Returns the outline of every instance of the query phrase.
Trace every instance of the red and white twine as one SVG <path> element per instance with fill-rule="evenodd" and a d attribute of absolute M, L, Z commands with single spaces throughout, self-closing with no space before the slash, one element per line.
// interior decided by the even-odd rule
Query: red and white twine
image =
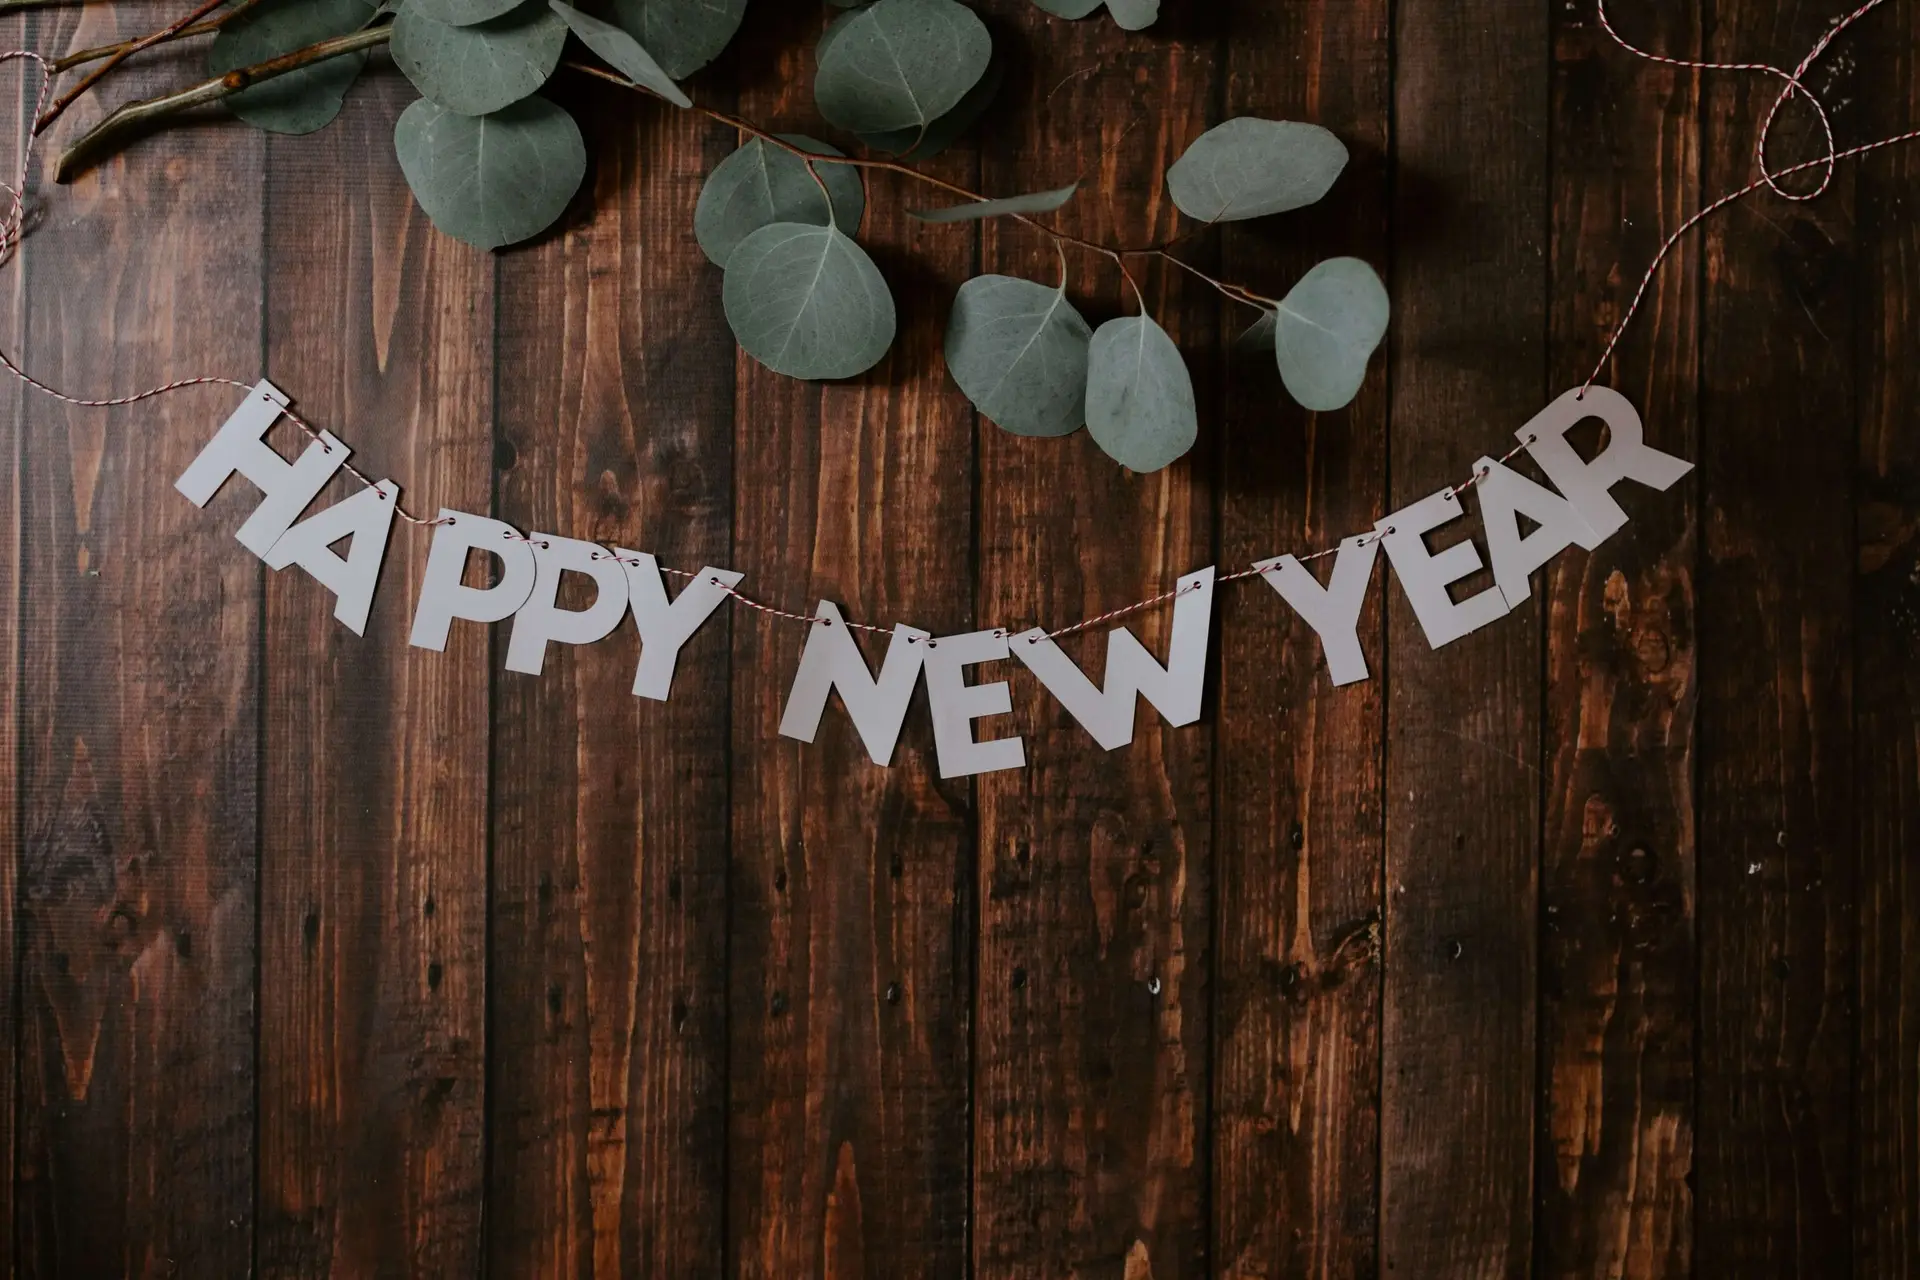
<path fill-rule="evenodd" d="M 1750 72 L 1778 78 L 1784 85 L 1764 118 L 1753 152 L 1758 178 L 1702 206 L 1668 236 L 1647 268 L 1595 366 L 1580 389 L 1582 394 L 1600 377 L 1639 310 L 1652 283 L 1678 241 L 1706 218 L 1764 188 L 1783 199 L 1803 203 L 1817 198 L 1829 189 L 1839 162 L 1920 138 L 1920 128 L 1845 149 L 1838 149 L 1827 107 L 1805 82 L 1806 73 L 1841 33 L 1886 1 L 1869 0 L 1835 21 L 1792 70 L 1766 63 L 1705 61 L 1677 58 L 1637 47 L 1619 34 L 1607 13 L 1606 0 L 1596 0 L 1598 22 L 1608 37 L 1623 50 L 1643 59 L 1684 70 Z M 1823 155 L 1775 170 L 1768 167 L 1766 150 L 1779 114 L 1789 99 L 1798 97 L 1816 114 L 1824 140 Z M 27 386 L 63 403 L 94 409 L 126 406 L 190 387 L 214 385 L 249 391 L 253 385 L 222 376 L 188 377 L 121 397 L 94 399 L 74 397 L 31 376 L 0 349 L 0 366 Z M 22 145 L 15 182 L 0 184 L 6 210 L 0 217 L 0 266 L 13 257 L 24 235 L 26 190 L 34 139 L 30 127 Z M 1063 637 L 1160 606 L 1205 585 L 1190 583 L 1045 633 L 1048 639 Z M 831 625 L 831 619 L 784 609 L 749 597 L 717 577 L 708 579 L 739 603 L 763 614 L 810 625 Z M 53 69 L 45 58 L 28 50 L 0 51 L 0 62 L 31 62 L 41 78 L 30 122 L 41 115 L 51 91 Z M 1794 191 L 1779 185 L 1782 178 L 1817 168 L 1820 182 L 1810 190 Z M 282 413 L 325 450 L 332 451 L 317 428 L 286 408 Z M 396 514 L 417 527 L 452 523 L 456 517 L 422 518 L 395 503 Z M 1486 478 L 1488 470 L 1478 467 L 1472 475 L 1445 492 L 1456 498 Z M 1261 576 L 1260 568 L 1246 568 L 1220 575 L 1221 584 Z M 341 468 L 369 489 L 378 483 L 348 461 Z M 1298 557 L 1306 563 L 1337 554 L 1340 543 Z M 876 634 L 892 634 L 893 628 L 846 621 L 847 627 Z M 1504 465 L 1533 442 L 1529 437 L 1497 460 Z M 663 573 L 691 581 L 698 573 L 660 566 Z M 1394 531 L 1389 526 L 1363 534 L 1365 541 L 1377 541 Z M 533 541 L 523 535 L 509 534 L 510 539 Z"/>

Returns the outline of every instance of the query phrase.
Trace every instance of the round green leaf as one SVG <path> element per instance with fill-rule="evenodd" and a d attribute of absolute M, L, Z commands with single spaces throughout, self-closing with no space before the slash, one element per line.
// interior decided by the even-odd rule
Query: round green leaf
<path fill-rule="evenodd" d="M 971 10 L 953 0 L 882 0 L 848 14 L 819 43 L 815 98 L 821 113 L 833 124 L 860 134 L 925 128 L 955 108 L 986 71 L 992 56 L 992 41 L 983 23 Z"/>
<path fill-rule="evenodd" d="M 499 18 L 472 26 L 452 26 L 427 17 L 410 4 L 400 10 L 394 22 L 390 48 L 395 63 L 425 97 L 449 110 L 473 117 L 488 114 L 533 94 L 546 82 L 559 62 L 568 29 L 564 21 L 544 4 L 534 3 Z"/>
<path fill-rule="evenodd" d="M 895 308 L 885 281 L 865 251 L 837 228 L 777 222 L 753 233 L 735 249 L 728 262 L 723 289 L 724 312 L 741 346 L 758 361 L 780 374 L 811 379 L 851 377 L 879 363 L 892 343 L 896 326 Z"/>
<path fill-rule="evenodd" d="M 559 0 L 550 0 L 550 7 L 588 48 L 636 83 L 649 89 L 678 106 L 691 107 L 691 101 L 643 47 L 627 32 Z"/>
<path fill-rule="evenodd" d="M 1160 0 L 1106 0 L 1107 6 L 1117 25 L 1127 30 L 1140 30 L 1152 25 L 1159 16 Z"/>
<path fill-rule="evenodd" d="M 447 25 L 464 26 L 484 22 L 504 15 L 520 4 L 523 0 L 406 0 L 405 7 L 415 11 L 422 16 Z"/>
<path fill-rule="evenodd" d="M 996 54 L 991 60 L 987 70 L 962 99 L 960 104 L 925 128 L 911 128 L 874 134 L 862 134 L 861 139 L 870 149 L 896 153 L 902 160 L 921 161 L 934 156 L 955 142 L 977 122 L 994 100 L 1005 79 L 1005 60 Z"/>
<path fill-rule="evenodd" d="M 711 62 L 724 50 L 737 31 L 744 15 L 746 0 L 614 0 L 614 20 L 638 40 L 673 79 L 683 79 Z"/>
<path fill-rule="evenodd" d="M 1076 19 L 1084 18 L 1100 7 L 1104 0 L 1034 0 L 1035 5 L 1048 13 L 1065 18 Z"/>
<path fill-rule="evenodd" d="M 1178 349 L 1164 329 L 1146 316 L 1127 316 L 1108 321 L 1093 334 L 1089 356 L 1086 399 L 1086 424 L 1097 445 L 1117 462 L 1139 473 L 1162 469 L 1187 452 L 1197 438 L 1197 413 L 1191 378 Z"/>
<path fill-rule="evenodd" d="M 1325 194 L 1347 163 L 1348 150 L 1332 132 L 1313 124 L 1239 116 L 1203 133 L 1167 172 L 1167 184 L 1175 204 L 1189 216 L 1207 222 L 1247 219 L 1313 204 Z"/>
<path fill-rule="evenodd" d="M 1091 328 L 1067 299 L 1064 291 L 1012 276 L 986 275 L 968 280 L 957 293 L 944 342 L 947 366 L 957 385 L 981 412 L 1005 430 L 1025 436 L 1061 436 L 1077 430 L 1085 420 Z"/>
<path fill-rule="evenodd" d="M 326 39 L 348 34 L 367 24 L 377 10 L 371 0 L 265 0 L 222 26 L 208 50 L 207 69 L 212 76 L 267 61 Z M 367 61 L 367 51 L 358 51 L 306 67 L 226 97 L 223 103 L 234 115 L 258 128 L 285 134 L 306 134 L 322 128 L 338 115 L 345 95 Z"/>
<path fill-rule="evenodd" d="M 1267 352 L 1273 350 L 1278 313 L 1264 309 L 1259 319 L 1249 326 L 1234 340 L 1233 347 L 1237 352 Z"/>
<path fill-rule="evenodd" d="M 442 233 L 488 250 L 529 238 L 553 223 L 564 211 L 586 173 L 586 151 L 579 127 L 564 110 L 536 96 L 485 116 L 471 118 L 426 101 L 416 101 L 403 112 L 395 129 L 395 144 L 402 171 L 418 202 Z"/>
<path fill-rule="evenodd" d="M 1390 309 L 1388 295 L 1377 274 L 1367 263 L 1353 258 L 1335 258 L 1321 262 L 1304 276 L 1280 303 L 1274 333 L 1276 359 L 1286 388 L 1303 407 L 1316 411 L 1336 410 L 1351 402 L 1364 379 L 1369 358 L 1386 331 Z"/>
<path fill-rule="evenodd" d="M 864 191 L 859 175 L 848 165 L 820 165 L 816 167 L 831 196 L 831 206 L 802 159 L 755 137 L 718 164 L 701 189 L 694 215 L 695 236 L 708 259 L 724 268 L 739 243 L 764 226 L 781 222 L 825 226 L 831 223 L 850 233 L 858 228 L 864 209 Z M 816 154 L 843 155 L 831 146 L 800 135 L 781 135 L 785 141 Z"/>

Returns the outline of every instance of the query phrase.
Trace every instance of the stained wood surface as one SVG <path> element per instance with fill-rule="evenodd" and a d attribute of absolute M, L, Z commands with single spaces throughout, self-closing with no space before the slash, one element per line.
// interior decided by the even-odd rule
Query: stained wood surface
<path fill-rule="evenodd" d="M 1920 439 L 1915 426 L 1920 150 L 1846 168 L 1818 205 L 1756 200 L 1682 243 L 1601 379 L 1635 401 L 1652 443 L 1698 464 L 1671 492 L 1620 489 L 1632 522 L 1593 553 L 1563 554 L 1507 618 L 1433 652 L 1383 562 L 1360 627 L 1373 679 L 1331 688 L 1313 634 L 1258 580 L 1221 590 L 1202 722 L 1176 730 L 1144 710 L 1133 746 L 1107 754 L 1014 662 L 967 673 L 1007 682 L 1026 770 L 942 782 L 920 693 L 890 769 L 874 768 L 836 704 L 812 747 L 776 735 L 804 629 L 725 609 L 682 652 L 670 703 L 633 698 L 634 624 L 592 647 L 551 646 L 541 678 L 502 671 L 507 629 L 457 624 L 445 655 L 405 644 L 428 537 L 399 525 L 364 640 L 332 621 L 332 597 L 298 572 L 270 573 L 234 542 L 245 485 L 196 511 L 170 485 L 235 399 L 207 388 L 103 415 L 8 388 L 0 402 L 0 770 L 0 1273 L 25 1276 L 1073 1277 L 1920 1277 Z M 321 134 L 270 140 L 225 120 L 148 139 L 66 188 L 35 172 L 32 230 L 7 282 L 4 348 L 46 379 L 89 396 L 199 372 L 271 376 L 427 513 L 442 505 L 744 574 L 783 605 L 951 632 L 1075 619 L 1162 590 L 1184 571 L 1324 545 L 1456 480 L 1591 368 L 1664 234 L 1710 195 L 1743 183 L 1777 81 L 1647 66 L 1614 49 L 1583 0 L 1254 0 L 1169 6 L 1148 33 L 982 0 L 1010 78 L 976 136 L 929 167 L 994 193 L 1089 182 L 1060 225 L 1093 240 L 1143 244 L 1179 229 L 1159 175 L 1195 135 L 1235 114 L 1318 120 L 1344 137 L 1354 161 L 1325 205 L 1183 245 L 1197 266 L 1277 296 L 1321 256 L 1360 255 L 1390 282 L 1394 328 L 1352 408 L 1308 415 L 1232 339 L 1253 315 L 1162 263 L 1130 266 L 1193 370 L 1204 427 L 1190 456 L 1149 477 L 1119 471 L 1085 438 L 1021 440 L 980 419 L 946 378 L 939 356 L 952 290 L 982 271 L 1055 278 L 1053 248 L 1018 225 L 922 226 L 923 190 L 874 174 L 862 235 L 896 286 L 901 339 L 874 373 L 827 387 L 782 380 L 735 352 L 689 218 L 704 173 L 735 144 L 724 130 L 600 85 L 559 89 L 588 129 L 590 186 L 551 234 L 495 256 L 441 238 L 407 196 L 387 143 L 408 88 L 378 69 Z M 820 12 L 762 3 L 695 95 L 777 128 L 826 135 L 807 94 Z M 1766 0 L 1618 0 L 1622 32 L 1675 55 L 1794 63 L 1831 15 Z M 1815 74 L 1844 141 L 1910 128 L 1920 101 L 1914 14 L 1889 4 Z M 60 53 L 155 27 L 169 5 L 46 8 L 0 21 L 0 42 Z M 46 154 L 108 105 L 198 65 L 166 51 L 141 59 L 56 129 Z M 1069 291 L 1094 324 L 1133 306 L 1109 261 L 1069 256 Z M 1810 155 L 1809 119 L 1787 109 L 1776 154 Z M 1097 677 L 1098 631 L 1063 643 Z M 1158 650 L 1168 612 L 1126 622 Z"/>

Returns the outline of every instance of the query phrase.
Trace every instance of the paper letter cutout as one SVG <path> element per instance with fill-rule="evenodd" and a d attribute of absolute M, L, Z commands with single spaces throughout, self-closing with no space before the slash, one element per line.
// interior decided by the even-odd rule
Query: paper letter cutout
<path fill-rule="evenodd" d="M 176 482 L 175 488 L 197 506 L 203 507 L 236 471 L 262 491 L 265 498 L 236 532 L 237 541 L 263 559 L 348 457 L 348 447 L 324 430 L 292 464 L 285 461 L 263 440 L 267 432 L 280 417 L 288 399 L 270 383 L 262 379 Z"/>
<path fill-rule="evenodd" d="M 493 623 L 509 617 L 530 597 L 538 573 L 532 549 L 510 525 L 484 517 L 442 508 L 438 515 L 448 523 L 437 524 L 420 590 L 409 644 L 443 652 L 453 618 Z M 500 558 L 504 568 L 499 582 L 491 588 L 470 588 L 461 583 L 468 553 L 474 547 Z"/>
<path fill-rule="evenodd" d="M 1297 557 L 1284 555 L 1255 563 L 1265 579 L 1320 637 L 1332 685 L 1339 686 L 1365 680 L 1370 675 L 1356 631 L 1378 552 L 1379 539 L 1371 534 L 1345 538 L 1339 547 L 1329 585 L 1324 589 Z"/>
<path fill-rule="evenodd" d="M 1596 542 L 1582 544 L 1590 549 L 1619 529 L 1627 520 L 1626 514 L 1610 494 L 1610 489 L 1624 479 L 1631 479 L 1664 492 L 1693 468 L 1691 463 L 1644 445 L 1642 421 L 1631 403 L 1611 388 L 1594 386 L 1564 393 L 1516 433 L 1536 462 L 1596 535 Z M 1584 462 L 1563 437 L 1570 428 L 1589 417 L 1599 417 L 1609 425 L 1609 444 L 1590 462 Z"/>
<path fill-rule="evenodd" d="M 1436 555 L 1430 553 L 1423 535 L 1464 513 L 1458 496 L 1450 490 L 1443 490 L 1386 517 L 1377 524 L 1394 571 L 1433 649 L 1442 647 L 1500 618 L 1510 609 L 1498 586 L 1490 587 L 1455 605 L 1450 596 L 1447 585 L 1480 569 L 1482 562 L 1477 548 L 1469 541 L 1458 542 Z"/>
<path fill-rule="evenodd" d="M 811 743 L 814 739 L 830 691 L 836 688 L 873 762 L 884 767 L 889 763 L 925 653 L 926 632 L 897 623 L 877 682 L 873 677 L 836 605 L 822 600 L 815 614 L 819 621 L 811 630 L 779 729 L 780 735 Z"/>
<path fill-rule="evenodd" d="M 667 701 L 680 649 L 716 608 L 728 598 L 728 589 L 742 580 L 742 573 L 705 566 L 669 604 L 656 560 L 651 554 L 616 548 L 616 553 L 626 574 L 630 605 L 643 645 L 632 688 L 633 695 Z"/>
<path fill-rule="evenodd" d="M 1104 688 L 1096 687 L 1068 656 L 1039 627 L 1013 637 L 1012 652 L 1105 750 L 1114 750 L 1133 741 L 1137 696 L 1146 698 L 1173 727 L 1192 723 L 1200 716 L 1213 597 L 1214 567 L 1209 567 L 1178 579 L 1167 667 L 1163 668 L 1124 626 L 1109 632 Z"/>
<path fill-rule="evenodd" d="M 1479 508 L 1489 546 L 1489 557 L 1496 582 L 1510 610 L 1529 597 L 1531 574 L 1574 543 L 1591 551 L 1601 540 L 1567 499 L 1490 458 L 1482 457 L 1475 465 Z M 1540 526 L 1522 538 L 1516 513 L 1523 513 Z"/>
<path fill-rule="evenodd" d="M 1008 685 L 1004 681 L 968 686 L 963 669 L 972 664 L 1007 659 L 1010 650 L 1005 632 L 997 629 L 937 638 L 926 642 L 923 663 L 928 691 L 939 772 L 943 779 L 1025 767 L 1024 746 L 1019 736 L 978 742 L 973 735 L 972 721 L 988 716 L 1010 713 L 1012 706 Z"/>
<path fill-rule="evenodd" d="M 264 558 L 269 567 L 277 571 L 296 563 L 337 597 L 334 616 L 357 635 L 363 635 L 388 542 L 400 488 L 390 479 L 384 479 L 292 526 L 274 542 Z M 331 545 L 342 538 L 351 538 L 346 559 L 331 551 Z"/>
<path fill-rule="evenodd" d="M 535 532 L 524 545 L 531 549 L 537 571 L 531 592 L 515 614 L 505 665 L 506 670 L 535 675 L 541 674 L 548 641 L 578 645 L 594 643 L 611 633 L 625 614 L 628 601 L 628 580 L 611 552 L 594 543 Z M 594 578 L 598 592 L 591 606 L 583 610 L 559 609 L 555 603 L 562 575 L 567 572 L 578 572 Z"/>

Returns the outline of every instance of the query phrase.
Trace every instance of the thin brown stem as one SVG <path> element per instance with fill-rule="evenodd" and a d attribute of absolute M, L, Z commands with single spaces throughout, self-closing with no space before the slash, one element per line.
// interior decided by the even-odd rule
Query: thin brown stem
<path fill-rule="evenodd" d="M 391 36 L 391 26 L 381 25 L 327 40 L 253 66 L 239 69 L 154 98 L 130 102 L 116 109 L 73 143 L 55 164 L 55 181 L 66 183 L 98 155 L 110 149 L 121 137 L 142 126 L 189 109 L 225 98 L 259 83 L 326 60 L 386 43 Z"/>
<path fill-rule="evenodd" d="M 133 53 L 172 37 L 185 28 L 194 24 L 217 8 L 225 0 L 202 0 L 194 9 L 164 28 L 138 40 L 112 55 L 100 66 L 83 78 L 81 82 L 55 102 L 35 124 L 33 132 L 37 135 L 45 130 L 72 104 Z"/>
<path fill-rule="evenodd" d="M 1263 310 L 1276 304 L 1247 289 L 1219 280 L 1169 253 L 1170 248 L 1213 226 L 1207 223 L 1155 244 L 1140 246 L 1109 246 L 1060 230 L 1027 215 L 1017 214 L 1007 216 L 1062 245 L 1068 245 L 1112 260 L 1138 296 L 1138 286 L 1122 261 L 1128 257 L 1158 257 L 1208 283 L 1231 300 Z M 814 163 L 836 164 L 897 174 L 967 200 L 980 201 L 989 197 L 898 161 L 848 156 L 824 155 L 809 152 L 740 117 L 697 103 L 690 109 L 710 119 L 802 158 L 812 173 Z M 655 97 L 661 96 L 613 71 L 571 60 L 565 64 L 571 70 Z"/>
<path fill-rule="evenodd" d="M 242 0 L 233 9 L 175 31 L 156 41 L 148 41 L 145 37 L 127 40 L 71 53 L 51 62 L 51 70 L 56 74 L 118 54 L 130 54 L 140 49 L 174 40 L 214 33 L 259 4 L 262 0 Z"/>

